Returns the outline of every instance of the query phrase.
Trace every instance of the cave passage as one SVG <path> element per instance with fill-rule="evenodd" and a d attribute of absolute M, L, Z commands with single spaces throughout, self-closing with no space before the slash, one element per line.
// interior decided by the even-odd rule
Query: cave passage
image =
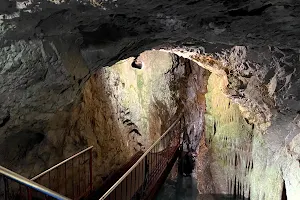
<path fill-rule="evenodd" d="M 43 113 L 29 126 L 25 117 L 22 122 L 15 120 L 11 112 L 6 112 L 2 120 L 1 127 L 11 132 L 1 139 L 1 153 L 0 157 L 2 164 L 26 177 L 33 177 L 50 168 L 51 176 L 33 180 L 61 194 L 71 198 L 82 195 L 89 199 L 140 199 L 143 194 L 149 199 L 250 199 L 259 199 L 262 195 L 274 200 L 273 197 L 287 199 L 289 193 L 277 165 L 263 165 L 268 149 L 263 145 L 274 144 L 274 136 L 269 138 L 262 133 L 270 124 L 261 120 L 260 115 L 251 110 L 243 100 L 234 97 L 233 87 L 239 86 L 239 90 L 246 90 L 245 79 L 237 80 L 230 76 L 231 71 L 222 69 L 222 62 L 205 55 L 190 56 L 190 52 L 175 51 L 165 50 L 148 50 L 136 56 L 121 60 L 109 67 L 102 67 L 89 76 L 70 77 L 81 88 L 71 95 L 69 87 L 58 88 L 56 93 L 67 98 L 73 95 L 74 99 L 60 102 L 60 108 L 50 115 Z M 89 155 L 82 154 L 84 158 L 69 159 L 63 168 L 51 168 L 58 163 L 85 148 L 89 149 Z M 19 195 L 11 186 L 7 191 L 7 184 L 3 178 L 0 196 L 9 191 L 15 195 Z M 65 180 L 62 188 L 60 177 L 72 177 L 72 184 Z M 263 179 L 267 179 L 270 189 L 262 191 L 264 183 Z M 258 88 L 254 79 L 250 91 L 259 96 L 253 88 Z M 80 189 L 78 193 L 69 194 L 75 186 Z M 81 192 L 81 185 L 87 185 L 88 192 Z M 160 141 L 145 154 L 155 141 Z M 177 125 L 175 130 L 171 129 L 173 121 Z M 57 98 L 43 100 L 54 102 Z M 20 122 L 19 128 L 15 128 L 15 124 Z M 110 190 L 114 183 L 119 184 Z M 74 168 L 73 162 L 79 163 Z M 129 190 L 122 188 L 131 186 Z M 92 177 L 83 178 L 88 174 Z M 168 133 L 162 139 L 163 133 Z M 106 191 L 111 192 L 106 196 Z M 136 168 L 130 168 L 136 164 Z M 34 116 L 39 112 L 35 111 Z"/>
<path fill-rule="evenodd" d="M 153 145 L 180 115 L 183 109 L 183 127 L 180 147 L 182 153 L 172 170 L 164 156 L 168 152 L 163 144 L 158 145 L 150 155 L 160 155 L 161 164 L 170 171 L 163 187 L 158 198 L 167 199 L 169 195 L 180 198 L 222 199 L 226 194 L 230 197 L 257 200 L 300 200 L 300 72 L 299 68 L 300 48 L 300 3 L 296 0 L 150 0 L 127 1 L 115 0 L 0 0 L 0 199 L 12 199 L 17 195 L 19 199 L 28 200 L 38 194 L 44 198 L 45 194 L 18 184 L 12 176 L 17 176 L 23 180 L 22 184 L 40 184 L 53 192 L 59 193 L 61 199 L 81 197 L 100 189 L 112 176 L 116 179 L 128 170 L 125 166 L 133 159 L 137 159 Z M 153 167 L 156 162 L 146 160 L 142 169 Z M 170 141 L 178 138 L 169 136 L 166 141 Z"/>
<path fill-rule="evenodd" d="M 226 78 L 212 72 L 200 66 L 193 61 L 173 54 L 155 51 L 143 52 L 139 57 L 132 59 L 129 63 L 131 68 L 127 68 L 127 70 L 134 70 L 137 75 L 137 83 L 138 99 L 143 98 L 140 102 L 144 110 L 145 101 L 151 104 L 154 103 L 157 110 L 153 118 L 160 118 L 160 130 L 166 130 L 169 118 L 170 120 L 169 105 L 177 106 L 177 110 L 184 109 L 184 125 L 181 135 L 181 152 L 177 161 L 174 166 L 170 168 L 170 172 L 161 188 L 158 192 L 156 199 L 196 199 L 200 198 L 223 199 L 248 199 L 250 195 L 250 187 L 246 185 L 249 183 L 241 174 L 250 173 L 253 164 L 250 155 L 252 148 L 239 142 L 244 140 L 249 145 L 251 142 L 253 131 L 253 124 L 248 121 L 242 114 L 238 105 L 232 102 L 224 93 L 226 86 Z M 153 74 L 152 69 L 159 72 L 154 63 L 158 61 L 166 67 L 170 61 L 171 63 L 162 75 L 157 74 L 156 80 L 151 82 L 155 94 L 160 96 L 162 91 L 165 96 L 170 89 L 171 100 L 175 103 L 166 103 L 166 98 L 159 101 L 157 97 L 150 100 L 146 100 L 151 91 L 145 91 L 148 86 L 148 75 Z M 129 74 L 119 65 L 124 65 L 125 61 L 117 62 L 119 74 Z M 161 91 L 158 90 L 162 84 L 168 85 Z M 122 83 L 123 88 L 128 83 Z M 175 117 L 177 112 L 173 112 Z M 140 67 L 136 66 L 138 62 Z M 227 174 L 230 170 L 231 174 Z M 225 188 L 217 188 L 221 186 Z"/>

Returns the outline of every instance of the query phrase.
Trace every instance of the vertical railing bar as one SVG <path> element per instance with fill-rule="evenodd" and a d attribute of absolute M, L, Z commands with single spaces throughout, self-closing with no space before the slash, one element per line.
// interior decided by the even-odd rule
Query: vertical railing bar
<path fill-rule="evenodd" d="M 81 181 L 80 170 L 81 172 L 80 167 L 81 167 L 80 162 L 80 155 L 78 158 L 78 188 L 77 192 L 78 190 L 77 194 L 78 196 L 81 192 L 81 184 L 80 183 Z"/>
<path fill-rule="evenodd" d="M 124 179 L 121 183 L 121 189 L 120 187 L 121 192 L 120 194 L 122 199 L 123 193 L 123 185 Z"/>
<path fill-rule="evenodd" d="M 135 187 L 135 178 L 134 176 L 133 178 L 134 174 L 132 171 L 131 185 L 130 199 L 132 199 L 133 196 L 136 190 Z"/>
<path fill-rule="evenodd" d="M 132 172 L 130 175 L 130 180 L 128 177 L 129 184 L 129 188 L 127 200 L 128 199 L 132 198 L 131 197 L 132 181 L 131 182 L 132 178 Z"/>
<path fill-rule="evenodd" d="M 29 187 L 27 185 L 26 189 L 27 187 L 27 199 L 30 200 L 32 199 L 31 195 L 31 191 Z"/>
<path fill-rule="evenodd" d="M 84 181 L 83 189 L 84 187 L 84 192 L 88 191 L 87 190 L 86 183 L 87 178 L 86 177 L 86 165 L 85 152 L 83 155 L 83 170 L 84 168 L 83 174 L 84 172 L 83 178 L 84 176 L 84 180 L 83 183 Z"/>
<path fill-rule="evenodd" d="M 120 191 L 120 184 L 119 186 L 115 188 L 116 194 L 115 199 L 117 199 L 120 193 L 117 191 Z"/>
<path fill-rule="evenodd" d="M 147 172 L 146 172 L 148 169 L 147 164 L 147 160 L 148 154 L 145 158 L 145 159 L 144 163 L 145 161 L 144 166 L 144 172 L 143 170 L 144 174 L 144 178 L 143 189 L 143 193 L 144 195 L 145 186 L 147 182 Z"/>
<path fill-rule="evenodd" d="M 158 146 L 159 145 L 155 146 L 155 165 L 156 171 L 158 168 L 157 169 L 158 165 L 157 167 L 158 161 Z"/>
<path fill-rule="evenodd" d="M 125 200 L 127 200 L 128 196 L 127 197 L 128 188 L 127 187 L 128 183 L 127 185 L 128 180 L 128 176 L 124 181 L 125 181 Z M 130 177 L 130 174 L 129 175 Z"/>
<path fill-rule="evenodd" d="M 8 200 L 9 190 L 8 185 L 8 181 L 6 177 L 4 176 L 3 175 L 4 188 L 4 192 L 5 200 Z"/>
<path fill-rule="evenodd" d="M 142 163 L 142 168 L 140 169 L 142 169 L 141 173 L 142 177 L 141 188 L 141 194 L 142 192 L 141 196 L 143 194 L 144 190 L 144 186 L 146 179 L 146 174 L 145 176 L 146 172 L 145 174 L 146 168 L 146 157 L 148 156 L 146 156 L 141 163 Z"/>
<path fill-rule="evenodd" d="M 92 178 L 93 180 L 92 175 L 92 149 L 90 149 L 90 161 L 89 165 L 90 171 L 90 191 L 92 191 L 93 187 L 93 182 Z"/>
<path fill-rule="evenodd" d="M 125 183 L 127 183 L 129 188 L 128 187 L 127 199 L 131 198 L 130 197 L 131 186 L 132 186 L 130 182 L 130 178 L 132 175 L 132 174 L 131 172 L 128 178 L 128 181 Z M 129 181 L 129 185 L 128 183 Z"/>
<path fill-rule="evenodd" d="M 75 197 L 74 191 L 75 193 L 74 184 L 74 162 L 72 158 L 72 189 L 73 195 L 73 200 Z"/>
<path fill-rule="evenodd" d="M 159 146 L 157 146 L 157 168 L 159 172 L 160 170 L 160 165 L 161 161 L 160 163 L 161 156 L 159 150 Z"/>
<path fill-rule="evenodd" d="M 134 180 L 134 188 L 133 192 L 134 190 L 133 197 L 134 195 L 137 191 L 138 190 L 137 181 L 137 177 L 136 172 L 137 174 L 137 168 L 135 169 Z"/>
<path fill-rule="evenodd" d="M 22 190 L 22 186 L 23 185 L 19 184 L 19 189 L 20 197 L 23 198 Z"/>
<path fill-rule="evenodd" d="M 50 186 L 51 179 L 50 174 L 50 170 L 48 173 L 48 188 L 51 189 Z"/>
<path fill-rule="evenodd" d="M 137 187 L 136 188 L 138 192 L 140 187 L 139 180 L 140 182 L 140 177 L 138 176 L 136 176 L 137 180 Z M 137 174 L 139 175 L 140 174 L 139 170 L 140 172 L 140 165 L 141 164 L 137 165 Z"/>
<path fill-rule="evenodd" d="M 153 152 L 152 154 L 150 150 L 150 160 L 149 169 L 150 167 L 149 171 L 150 177 L 153 171 Z M 152 177 L 151 176 L 151 178 L 152 178 Z"/>
<path fill-rule="evenodd" d="M 142 162 L 138 165 L 140 165 L 139 180 L 139 186 L 140 190 L 142 190 L 143 178 L 143 163 L 145 162 Z"/>
<path fill-rule="evenodd" d="M 145 166 L 145 183 L 144 187 L 146 187 L 144 188 L 145 190 L 147 185 L 149 180 L 149 174 L 150 168 L 149 164 L 150 165 L 149 161 L 150 163 L 150 159 L 149 156 L 151 155 L 148 154 L 145 159 L 145 163 L 146 161 Z"/>
<path fill-rule="evenodd" d="M 131 174 L 130 187 L 131 187 L 130 190 L 129 196 L 130 200 L 132 196 L 132 189 L 134 188 L 133 183 L 132 179 L 133 181 L 133 171 Z"/>
<path fill-rule="evenodd" d="M 60 186 L 60 179 L 59 172 L 59 168 L 56 168 L 56 172 L 57 176 L 56 178 L 58 181 L 58 183 L 56 185 L 56 191 L 60 193 L 59 188 L 60 190 L 59 184 Z"/>
<path fill-rule="evenodd" d="M 67 165 L 66 167 L 67 163 L 64 163 L 65 169 L 65 175 L 64 179 L 65 187 L 65 195 L 68 196 L 67 187 Z"/>

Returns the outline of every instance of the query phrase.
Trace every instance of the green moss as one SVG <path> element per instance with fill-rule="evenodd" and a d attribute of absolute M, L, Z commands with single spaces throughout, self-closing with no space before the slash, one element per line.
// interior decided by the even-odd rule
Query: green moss
<path fill-rule="evenodd" d="M 143 75 L 141 74 L 137 74 L 137 86 L 140 91 L 143 89 L 144 84 Z"/>

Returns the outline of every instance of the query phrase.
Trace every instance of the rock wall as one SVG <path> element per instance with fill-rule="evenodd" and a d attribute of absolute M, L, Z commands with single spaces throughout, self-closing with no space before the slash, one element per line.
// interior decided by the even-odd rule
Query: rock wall
<path fill-rule="evenodd" d="M 252 199 L 282 199 L 282 195 L 286 195 L 288 199 L 297 199 L 300 191 L 296 189 L 299 185 L 299 163 L 297 160 L 297 144 L 296 144 L 298 133 L 296 133 L 298 129 L 295 124 L 288 123 L 288 119 L 284 120 L 282 119 L 269 127 L 265 133 L 254 124 L 248 122 L 250 121 L 241 114 L 246 109 L 233 102 L 225 96 L 226 84 L 222 76 L 213 74 L 209 77 L 208 86 L 208 92 L 206 96 L 207 111 L 205 115 L 206 125 L 206 143 L 209 147 L 211 156 L 210 167 L 210 171 L 214 185 L 214 193 L 229 194 L 236 196 L 242 196 Z M 288 130 L 289 135 L 281 131 L 283 127 Z M 203 159 L 199 162 L 206 162 Z M 291 148 L 295 149 L 290 151 Z"/>
<path fill-rule="evenodd" d="M 54 134 L 60 136 L 59 132 L 55 133 L 55 129 L 53 126 L 49 131 L 49 121 L 57 117 L 56 112 L 64 114 L 70 111 L 72 104 L 78 100 L 78 93 L 84 82 L 87 78 L 89 71 L 86 66 L 80 53 L 74 48 L 63 53 L 56 42 L 51 42 L 34 40 L 29 42 L 19 41 L 0 49 L 0 137 L 0 160 L 2 165 L 18 172 L 22 173 L 27 176 L 33 176 L 41 169 L 58 162 L 61 157 L 61 153 L 54 156 L 55 152 L 60 152 L 57 148 L 60 144 L 56 144 L 56 138 L 52 141 L 48 139 L 49 132 L 53 131 Z M 73 58 L 71 63 L 67 55 L 68 51 Z M 38 168 L 34 167 L 37 162 L 41 164 Z M 64 124 L 64 119 L 60 123 Z"/>
<path fill-rule="evenodd" d="M 204 125 L 205 100 L 206 87 L 207 83 L 208 71 L 201 67 L 193 61 L 187 60 L 185 66 L 186 70 L 189 75 L 187 80 L 186 86 L 182 92 L 181 102 L 184 104 L 185 110 L 184 116 L 186 128 L 186 135 L 183 136 L 183 150 L 187 152 L 192 152 L 197 153 L 200 141 L 203 135 Z"/>
<path fill-rule="evenodd" d="M 58 135 L 63 138 L 65 131 L 61 127 L 68 126 L 71 108 L 75 114 L 77 110 L 71 106 L 76 102 L 80 102 L 80 89 L 92 70 L 96 71 L 101 67 L 113 64 L 119 60 L 137 55 L 144 50 L 154 47 L 176 52 L 179 56 L 183 54 L 188 58 L 214 73 L 226 75 L 228 84 L 224 93 L 232 103 L 239 104 L 242 116 L 255 126 L 252 142 L 253 163 L 256 159 L 253 169 L 262 169 L 256 171 L 257 191 L 253 196 L 264 198 L 265 193 L 260 191 L 263 186 L 263 176 L 259 172 L 271 168 L 271 176 L 278 180 L 277 174 L 282 173 L 288 198 L 297 199 L 299 184 L 299 138 L 299 113 L 300 107 L 299 82 L 299 2 L 291 0 L 277 0 L 273 2 L 262 0 L 228 1 L 221 0 L 187 1 L 176 0 L 170 1 L 153 0 L 129 1 L 104 1 L 90 0 L 82 1 L 72 0 L 68 1 L 58 0 L 45 1 L 33 0 L 24 1 L 4 0 L 0 2 L 0 115 L 0 150 L 7 153 L 0 156 L 1 164 L 23 173 L 22 166 L 32 166 L 24 170 L 24 174 L 31 174 L 56 162 L 65 155 L 60 151 L 63 139 L 49 135 Z M 37 157 L 44 167 L 34 167 Z M 20 141 L 25 141 L 26 145 L 19 145 Z M 30 159 L 22 159 L 26 153 Z M 88 91 L 95 87 L 90 85 Z M 7 145 L 2 141 L 10 141 Z M 192 119 L 196 114 L 187 118 Z M 75 122 L 77 117 L 73 113 Z M 147 130 L 145 125 L 143 130 Z"/>
<path fill-rule="evenodd" d="M 120 61 L 112 67 L 103 68 L 95 73 L 88 81 L 83 89 L 81 105 L 75 106 L 68 121 L 70 122 L 66 128 L 68 135 L 65 144 L 69 144 L 94 145 L 94 171 L 96 182 L 100 181 L 127 161 L 132 156 L 139 151 L 144 151 L 155 141 L 172 122 L 180 110 L 178 102 L 179 91 L 170 89 L 172 82 L 177 80 L 174 77 L 175 73 L 169 71 L 173 68 L 179 70 L 173 61 L 176 57 L 170 54 L 157 51 L 151 51 L 140 54 L 139 59 L 143 61 L 143 69 L 135 69 L 131 65 L 135 58 Z M 177 78 L 184 77 L 184 74 L 178 74 Z"/>
<path fill-rule="evenodd" d="M 233 194 L 239 196 L 250 197 L 250 178 L 253 166 L 252 157 L 252 141 L 254 125 L 249 123 L 242 115 L 239 108 L 239 105 L 232 102 L 225 96 L 223 91 L 226 87 L 226 82 L 221 75 L 211 74 L 208 81 L 208 92 L 206 95 L 206 105 L 207 105 L 205 117 L 206 121 L 206 141 L 210 148 L 212 159 L 210 166 L 213 182 L 214 180 L 215 192 L 218 193 Z"/>
<path fill-rule="evenodd" d="M 24 69 L 31 73 L 37 73 L 43 75 L 43 79 L 28 75 L 28 79 L 37 80 L 32 82 L 26 80 L 27 86 L 23 90 L 18 86 L 2 84 L 2 94 L 8 97 L 0 99 L 5 101 L 1 106 L 3 110 L 2 115 L 0 140 L 1 144 L 1 152 L 9 152 L 1 155 L 1 164 L 8 168 L 28 177 L 32 177 L 82 149 L 94 145 L 93 157 L 94 161 L 93 168 L 95 185 L 99 185 L 107 176 L 127 161 L 132 156 L 139 151 L 144 151 L 163 133 L 176 118 L 177 114 L 183 107 L 181 97 L 185 96 L 186 81 L 190 74 L 185 68 L 187 61 L 171 54 L 159 51 L 148 51 L 141 54 L 137 59 L 143 63 L 142 69 L 133 68 L 132 64 L 135 58 L 130 58 L 120 61 L 112 66 L 99 69 L 92 75 L 88 77 L 89 72 L 82 57 L 76 57 L 76 50 L 71 50 L 67 53 L 58 52 L 56 48 L 59 44 L 49 44 L 49 49 L 45 50 L 46 43 L 37 44 L 30 52 L 36 56 L 32 57 L 25 53 L 26 49 L 12 61 L 12 66 L 20 60 L 21 67 L 12 72 L 12 67 L 3 66 L 2 73 L 6 81 L 13 81 L 13 77 L 19 76 L 17 72 Z M 51 66 L 65 73 L 63 80 L 58 87 L 52 78 L 59 76 L 52 73 Z M 30 62 L 36 63 L 37 67 L 33 65 L 30 69 Z M 59 62 L 51 65 L 52 60 Z M 42 72 L 43 66 L 49 66 Z M 29 61 L 22 61 L 28 56 Z M 55 85 L 58 89 L 55 94 Z M 15 47 L 11 46 L 8 51 Z M 63 83 L 69 84 L 64 87 Z M 18 103 L 23 106 L 17 107 Z"/>
<path fill-rule="evenodd" d="M 252 100 L 256 99 L 252 105 L 268 109 L 268 112 L 260 114 L 255 112 L 262 109 L 251 109 L 244 107 L 250 104 L 243 104 L 241 100 L 237 100 L 227 93 L 232 92 L 230 88 L 234 84 L 230 80 L 231 74 L 225 74 L 217 70 L 210 70 L 213 72 L 210 76 L 208 82 L 208 91 L 206 95 L 206 110 L 205 119 L 206 127 L 205 131 L 206 139 L 206 144 L 209 146 L 210 156 L 202 156 L 202 160 L 198 158 L 198 162 L 202 162 L 201 167 L 205 164 L 204 170 L 211 174 L 211 179 L 215 184 L 205 189 L 202 185 L 198 186 L 200 193 L 206 192 L 228 194 L 236 196 L 242 196 L 252 199 L 282 199 L 283 195 L 290 199 L 296 199 L 300 196 L 298 188 L 300 182 L 299 175 L 299 163 L 297 149 L 298 147 L 297 140 L 299 133 L 297 122 L 298 116 L 292 118 L 287 116 L 283 119 L 281 113 L 273 114 L 273 118 L 266 118 L 272 107 L 262 105 L 273 105 L 266 98 L 260 101 L 261 97 L 264 97 L 265 92 L 255 93 L 255 85 L 262 84 L 248 82 L 245 92 L 253 95 Z M 261 102 L 261 106 L 255 103 Z M 243 97 L 247 99 L 247 94 Z M 268 87 L 272 87 L 270 83 Z"/>

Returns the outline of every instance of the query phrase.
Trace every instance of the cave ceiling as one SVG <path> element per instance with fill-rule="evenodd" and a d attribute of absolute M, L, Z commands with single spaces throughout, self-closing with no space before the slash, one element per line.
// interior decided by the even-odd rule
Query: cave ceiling
<path fill-rule="evenodd" d="M 28 0 L 2 0 L 0 7 L 0 47 L 6 47 L 19 40 L 30 41 L 36 40 L 43 41 L 50 41 L 54 43 L 59 52 L 68 51 L 75 48 L 79 50 L 91 71 L 103 66 L 111 65 L 121 59 L 139 55 L 142 51 L 153 48 L 162 49 L 182 48 L 186 51 L 196 51 L 208 53 L 214 53 L 237 46 L 245 47 L 244 51 L 238 52 L 235 56 L 241 56 L 240 64 L 249 59 L 253 64 L 250 71 L 245 78 L 255 75 L 257 79 L 268 87 L 276 103 L 275 107 L 284 105 L 281 110 L 292 110 L 295 114 L 300 108 L 298 104 L 300 97 L 298 90 L 300 83 L 298 79 L 298 71 L 300 38 L 300 3 L 296 0 L 276 0 L 272 1 L 260 0 L 189 0 L 185 1 L 179 0 L 129 0 L 125 1 L 115 0 L 84 0 L 80 1 L 72 0 L 52 0 L 48 1 Z"/>
<path fill-rule="evenodd" d="M 77 38 L 79 43 L 83 40 L 85 45 L 97 45 L 103 47 L 114 43 L 128 40 L 126 47 L 131 48 L 158 43 L 179 43 L 197 44 L 205 42 L 235 45 L 258 46 L 276 46 L 283 48 L 298 49 L 300 44 L 299 38 L 300 26 L 300 3 L 295 0 L 277 0 L 273 1 L 259 0 L 240 0 L 236 1 L 222 0 L 190 0 L 186 1 L 176 0 L 163 1 L 155 0 L 134 0 L 130 1 L 106 0 L 82 0 L 81 2 L 74 0 L 63 1 L 55 0 L 50 1 L 24 0 L 17 1 L 13 0 L 2 0 L 0 8 L 3 29 L 11 24 L 10 29 L 0 36 L 2 45 L 7 41 L 18 39 L 48 38 L 57 36 L 66 37 L 72 35 Z"/>

